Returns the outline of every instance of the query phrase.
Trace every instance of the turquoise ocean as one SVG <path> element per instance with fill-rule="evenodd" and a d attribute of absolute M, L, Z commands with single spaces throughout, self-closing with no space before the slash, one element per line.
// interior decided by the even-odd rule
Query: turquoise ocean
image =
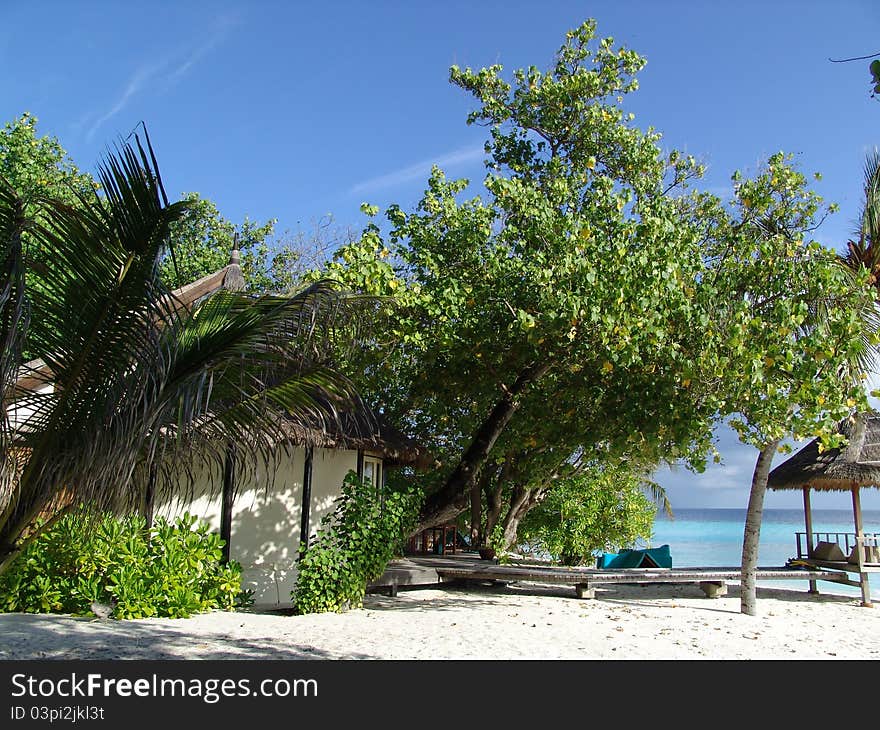
<path fill-rule="evenodd" d="M 653 539 L 645 547 L 669 544 L 674 567 L 735 567 L 740 565 L 745 517 L 745 509 L 676 509 L 672 518 L 660 512 L 655 521 Z M 764 509 L 759 545 L 759 567 L 780 567 L 797 555 L 796 532 L 805 532 L 803 509 Z M 854 533 L 852 511 L 843 509 L 817 509 L 812 512 L 813 532 L 841 532 Z M 859 588 L 819 581 L 818 588 L 820 592 L 859 596 Z M 880 510 L 863 510 L 864 532 L 880 533 Z M 774 580 L 759 582 L 759 586 L 792 588 L 807 591 L 807 580 L 788 581 Z M 880 573 L 871 575 L 871 593 L 873 598 L 880 600 Z"/>

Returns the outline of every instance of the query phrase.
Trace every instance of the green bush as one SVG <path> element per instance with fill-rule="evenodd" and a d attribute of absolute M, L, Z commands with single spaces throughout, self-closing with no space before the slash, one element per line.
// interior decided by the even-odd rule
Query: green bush
<path fill-rule="evenodd" d="M 291 594 L 295 611 L 300 614 L 339 611 L 361 606 L 367 584 L 381 576 L 389 560 L 401 551 L 406 534 L 414 523 L 420 501 L 413 491 L 386 491 L 379 497 L 374 486 L 362 482 L 352 471 L 345 479 L 336 509 L 322 520 L 317 537 L 300 556 L 296 586 Z"/>
<path fill-rule="evenodd" d="M 519 527 L 518 536 L 528 553 L 547 553 L 552 559 L 567 565 L 576 565 L 591 561 L 594 552 L 609 551 L 632 547 L 640 540 L 651 539 L 657 507 L 644 492 L 654 486 L 640 475 L 624 468 L 602 467 L 555 483 L 546 498 L 526 515 Z"/>
<path fill-rule="evenodd" d="M 237 563 L 222 564 L 221 559 L 223 541 L 203 523 L 197 525 L 195 517 L 185 514 L 173 524 L 159 517 L 149 531 L 143 518 L 135 516 L 120 519 L 110 515 L 94 518 L 81 511 L 66 516 L 34 540 L 0 579 L 0 609 L 7 612 L 56 613 L 92 615 L 92 603 L 110 606 L 111 617 L 123 619 L 155 616 L 181 618 L 212 609 L 232 609 L 241 602 L 240 567 Z"/>

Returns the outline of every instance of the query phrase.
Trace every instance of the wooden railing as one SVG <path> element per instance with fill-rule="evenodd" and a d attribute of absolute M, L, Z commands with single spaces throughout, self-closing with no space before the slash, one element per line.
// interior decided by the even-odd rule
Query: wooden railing
<path fill-rule="evenodd" d="M 813 532 L 812 547 L 821 541 L 837 543 L 848 557 L 858 541 L 856 533 L 842 532 Z M 797 552 L 797 558 L 808 558 L 808 554 L 806 536 L 806 532 L 796 532 Z M 862 533 L 861 544 L 867 546 L 880 546 L 880 533 Z"/>

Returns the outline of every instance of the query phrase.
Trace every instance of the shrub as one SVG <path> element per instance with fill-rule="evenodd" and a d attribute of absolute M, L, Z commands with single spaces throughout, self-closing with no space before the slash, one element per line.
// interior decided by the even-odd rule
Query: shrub
<path fill-rule="evenodd" d="M 92 604 L 109 604 L 111 617 L 124 619 L 155 616 L 178 618 L 213 609 L 233 609 L 241 599 L 240 566 L 235 562 L 221 563 L 223 541 L 203 523 L 197 525 L 195 517 L 185 514 L 173 524 L 160 517 L 148 531 L 143 517 L 133 516 L 121 519 L 109 515 L 91 517 L 83 510 L 66 516 L 34 540 L 0 579 L 0 608 L 4 611 L 67 613 L 77 615 L 93 615 Z"/>
<path fill-rule="evenodd" d="M 295 611 L 300 614 L 339 611 L 361 606 L 367 584 L 381 576 L 389 560 L 401 551 L 407 533 L 415 521 L 420 500 L 413 491 L 386 491 L 378 496 L 375 487 L 360 480 L 353 471 L 345 479 L 336 509 L 322 520 L 317 537 L 300 556 L 296 586 L 291 594 Z"/>
<path fill-rule="evenodd" d="M 522 521 L 518 534 L 528 552 L 542 552 L 567 566 L 588 562 L 594 552 L 633 547 L 639 539 L 651 539 L 656 507 L 644 492 L 653 486 L 640 475 L 623 468 L 597 468 L 554 484 L 544 501 L 531 510 Z"/>

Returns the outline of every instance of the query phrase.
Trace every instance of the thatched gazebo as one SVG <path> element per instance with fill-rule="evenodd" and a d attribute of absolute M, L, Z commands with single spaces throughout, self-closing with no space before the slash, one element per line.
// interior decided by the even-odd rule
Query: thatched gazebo
<path fill-rule="evenodd" d="M 801 490 L 803 494 L 805 518 L 805 543 L 802 547 L 798 533 L 798 559 L 811 566 L 837 569 L 849 573 L 857 573 L 859 580 L 841 581 L 861 588 L 863 606 L 871 606 L 868 573 L 880 571 L 880 560 L 877 555 L 878 534 L 864 532 L 859 489 L 866 487 L 880 488 L 880 414 L 871 411 L 840 422 L 839 431 L 848 439 L 844 447 L 820 451 L 820 439 L 815 439 L 769 473 L 768 488 L 772 490 Z M 821 492 L 851 492 L 855 533 L 813 532 L 810 498 L 811 489 Z M 815 581 L 810 581 L 810 592 L 817 592 Z"/>

